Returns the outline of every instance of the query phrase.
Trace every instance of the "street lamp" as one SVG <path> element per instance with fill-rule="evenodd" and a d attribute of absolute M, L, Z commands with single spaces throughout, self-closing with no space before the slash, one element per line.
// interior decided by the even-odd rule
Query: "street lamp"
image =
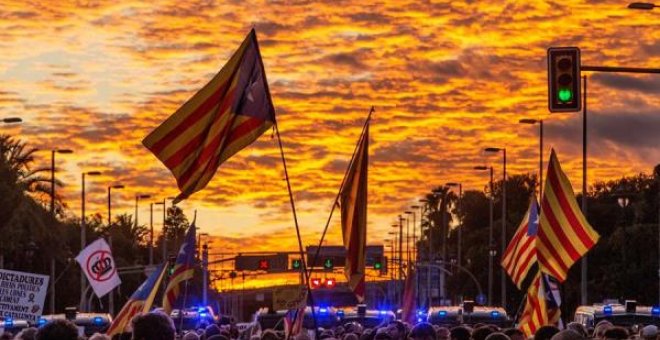
<path fill-rule="evenodd" d="M 417 252 L 417 248 L 416 227 L 416 215 L 415 211 L 421 207 L 417 205 L 411 205 L 413 220 L 413 252 L 415 261 L 417 261 L 418 256 Z M 421 221 L 421 214 L 420 216 L 420 223 Z M 421 226 L 420 228 L 420 234 L 421 232 Z"/>
<path fill-rule="evenodd" d="M 493 278 L 493 243 L 493 206 L 494 202 L 493 191 L 493 167 L 481 166 L 475 166 L 473 169 L 481 171 L 489 170 L 490 176 L 489 189 L 490 193 L 489 198 L 489 230 L 488 247 L 489 251 L 488 262 L 488 305 L 492 305 Z"/>
<path fill-rule="evenodd" d="M 101 175 L 101 171 L 88 171 L 82 173 L 81 204 L 81 233 L 80 235 L 81 251 L 85 248 L 86 244 L 86 228 L 85 205 L 85 182 L 86 176 L 97 176 Z M 80 280 L 81 285 L 80 298 L 80 303 L 79 310 L 84 311 L 86 305 L 85 301 L 86 279 L 81 269 Z"/>
<path fill-rule="evenodd" d="M 489 147 L 484 149 L 485 152 L 493 153 L 497 153 L 501 151 L 503 156 L 502 199 L 502 216 L 501 239 L 501 250 L 500 254 L 504 254 L 506 247 L 506 203 L 506 148 Z M 504 309 L 506 309 L 506 273 L 503 266 L 501 268 L 501 304 Z"/>
<path fill-rule="evenodd" d="M 50 211 L 53 218 L 55 215 L 54 201 L 55 197 L 55 153 L 62 154 L 71 154 L 74 152 L 69 149 L 52 149 L 51 152 L 51 192 Z"/>
<path fill-rule="evenodd" d="M 457 263 L 460 268 L 461 262 L 462 258 L 461 254 L 462 250 L 462 237 L 463 219 L 462 215 L 463 215 L 462 203 L 463 195 L 462 187 L 462 183 L 458 182 L 449 182 L 445 184 L 449 187 L 454 187 L 458 186 L 459 190 L 459 201 L 458 208 L 460 219 L 460 224 L 458 228 L 457 235 Z"/>
<path fill-rule="evenodd" d="M 539 199 L 542 200 L 543 172 L 543 129 L 544 125 L 542 119 L 536 120 L 538 119 L 520 119 L 518 123 L 524 124 L 528 124 L 533 125 L 539 123 L 539 182 L 538 180 L 539 186 Z"/>
<path fill-rule="evenodd" d="M 656 7 L 660 7 L 652 3 L 634 2 L 635 3 L 631 3 L 626 7 L 630 9 L 647 10 L 651 10 Z"/>
<path fill-rule="evenodd" d="M 410 244 L 410 222 L 409 217 L 410 216 L 406 216 L 406 250 L 408 265 L 409 265 L 411 257 L 409 242 Z M 403 212 L 407 215 L 409 215 L 413 213 L 410 211 Z"/>
<path fill-rule="evenodd" d="M 138 225 L 138 208 L 139 200 L 142 199 L 147 199 L 151 198 L 151 195 L 147 194 L 136 194 L 135 197 L 135 220 L 134 222 L 136 229 Z"/>
<path fill-rule="evenodd" d="M 111 230 L 110 230 L 112 222 L 111 203 L 111 193 L 112 189 L 123 189 L 126 187 L 120 184 L 116 184 L 107 187 L 107 194 L 108 222 L 108 230 L 107 228 L 108 236 L 108 242 L 111 250 L 112 250 L 113 244 Z M 108 304 L 109 308 L 108 310 L 111 315 L 114 315 L 114 288 L 108 293 Z"/>

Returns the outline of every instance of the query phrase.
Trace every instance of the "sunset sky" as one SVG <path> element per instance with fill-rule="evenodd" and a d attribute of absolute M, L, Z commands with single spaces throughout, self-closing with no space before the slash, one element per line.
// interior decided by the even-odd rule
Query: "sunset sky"
<path fill-rule="evenodd" d="M 18 116 L 25 121 L 19 126 L 0 125 L 1 132 L 12 134 L 41 149 L 72 148 L 76 154 L 57 156 L 58 178 L 66 184 L 61 190 L 70 215 L 80 216 L 80 171 L 100 170 L 104 175 L 88 181 L 88 212 L 105 214 L 106 186 L 119 182 L 127 187 L 113 195 L 114 213 L 133 213 L 134 195 L 141 192 L 159 199 L 178 193 L 175 180 L 168 170 L 141 144 L 141 140 L 207 82 L 223 66 L 252 27 L 256 29 L 284 145 L 305 245 L 317 242 L 370 106 L 376 107 L 371 128 L 369 183 L 369 242 L 380 243 L 396 217 L 435 185 L 461 180 L 467 190 L 483 190 L 487 174 L 472 171 L 473 165 L 494 164 L 501 177 L 500 156 L 483 154 L 485 146 L 507 147 L 510 174 L 538 171 L 538 127 L 518 124 L 520 118 L 545 118 L 547 154 L 554 147 L 577 192 L 581 187 L 581 114 L 549 114 L 547 107 L 546 48 L 553 46 L 580 46 L 583 64 L 657 68 L 660 64 L 660 11 L 627 10 L 625 1 L 289 1 L 7 1 L 0 8 L 0 118 Z M 276 141 L 268 130 L 259 140 L 222 165 L 208 187 L 180 205 L 190 217 L 196 208 L 199 226 L 214 237 L 213 250 L 226 252 L 257 250 L 297 250 L 288 197 Z M 590 142 L 589 182 L 649 171 L 660 161 L 660 77 L 605 73 L 586 73 L 589 77 Z M 339 218 L 332 222 L 328 244 L 340 244 Z M 140 208 L 140 223 L 148 223 L 148 200 Z M 49 166 L 50 152 L 40 152 L 38 165 Z"/>

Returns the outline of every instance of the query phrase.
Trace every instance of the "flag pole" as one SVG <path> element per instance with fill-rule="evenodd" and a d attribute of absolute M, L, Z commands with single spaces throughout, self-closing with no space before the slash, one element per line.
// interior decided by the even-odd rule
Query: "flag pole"
<path fill-rule="evenodd" d="M 274 125 L 283 165 L 286 182 L 294 221 L 301 259 L 302 269 L 304 276 L 305 284 L 307 288 L 308 295 L 315 331 L 318 332 L 317 324 L 314 307 L 314 302 L 311 290 L 309 276 L 307 269 L 303 246 L 295 206 L 294 200 L 287 168 L 285 155 L 277 122 L 275 120 Z"/>
<path fill-rule="evenodd" d="M 345 184 L 346 179 L 349 171 L 353 162 L 363 136 L 370 121 L 372 113 L 376 110 L 373 105 L 368 114 L 368 116 L 364 124 L 359 138 L 354 150 L 351 158 L 345 172 L 343 179 L 331 208 L 331 210 L 325 226 L 321 237 L 312 262 L 309 269 L 310 275 L 313 270 L 314 266 L 317 262 L 320 255 L 320 250 L 327 232 L 330 223 L 342 190 Z"/>
<path fill-rule="evenodd" d="M 183 326 L 183 309 L 185 309 L 188 293 L 188 284 L 189 280 L 185 280 L 184 294 L 182 307 L 179 310 L 179 316 L 180 320 L 179 325 L 179 330 L 182 330 Z M 193 219 L 191 226 L 192 227 L 197 228 L 196 225 L 196 220 L 197 210 L 194 210 L 194 214 Z"/>

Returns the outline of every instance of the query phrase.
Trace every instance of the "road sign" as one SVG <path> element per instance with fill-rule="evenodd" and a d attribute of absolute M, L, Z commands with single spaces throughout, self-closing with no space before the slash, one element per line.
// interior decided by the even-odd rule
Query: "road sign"
<path fill-rule="evenodd" d="M 235 258 L 235 271 L 256 271 L 279 272 L 284 272 L 288 270 L 288 254 L 260 255 L 239 255 Z"/>
<path fill-rule="evenodd" d="M 306 286 L 300 285 L 302 286 L 288 287 L 278 288 L 273 291 L 273 310 L 284 310 L 295 309 L 302 305 L 306 303 L 307 291 Z"/>

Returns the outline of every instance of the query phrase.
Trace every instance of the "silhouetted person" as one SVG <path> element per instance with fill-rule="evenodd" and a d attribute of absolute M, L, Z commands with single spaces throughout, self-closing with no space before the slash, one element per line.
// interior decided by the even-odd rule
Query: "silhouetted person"
<path fill-rule="evenodd" d="M 140 314 L 132 319 L 133 340 L 175 340 L 175 327 L 171 318 L 162 312 L 152 312 L 150 313 Z"/>
<path fill-rule="evenodd" d="M 534 335 L 533 339 L 536 340 L 550 340 L 555 334 L 559 333 L 560 330 L 555 326 L 547 325 L 540 327 Z"/>
<path fill-rule="evenodd" d="M 451 340 L 470 340 L 471 334 L 470 330 L 464 326 L 455 326 L 457 327 L 453 327 L 450 331 L 450 334 Z"/>
<path fill-rule="evenodd" d="M 68 320 L 55 320 L 50 322 L 45 325 L 38 331 L 37 336 L 37 340 L 78 340 L 78 329 L 75 324 Z"/>
<path fill-rule="evenodd" d="M 435 330 L 431 324 L 425 322 L 421 322 L 414 326 L 410 332 L 409 339 L 416 340 L 437 340 L 437 334 Z"/>
<path fill-rule="evenodd" d="M 471 338 L 474 340 L 484 340 L 494 331 L 489 327 L 485 325 L 475 329 L 472 333 Z"/>

